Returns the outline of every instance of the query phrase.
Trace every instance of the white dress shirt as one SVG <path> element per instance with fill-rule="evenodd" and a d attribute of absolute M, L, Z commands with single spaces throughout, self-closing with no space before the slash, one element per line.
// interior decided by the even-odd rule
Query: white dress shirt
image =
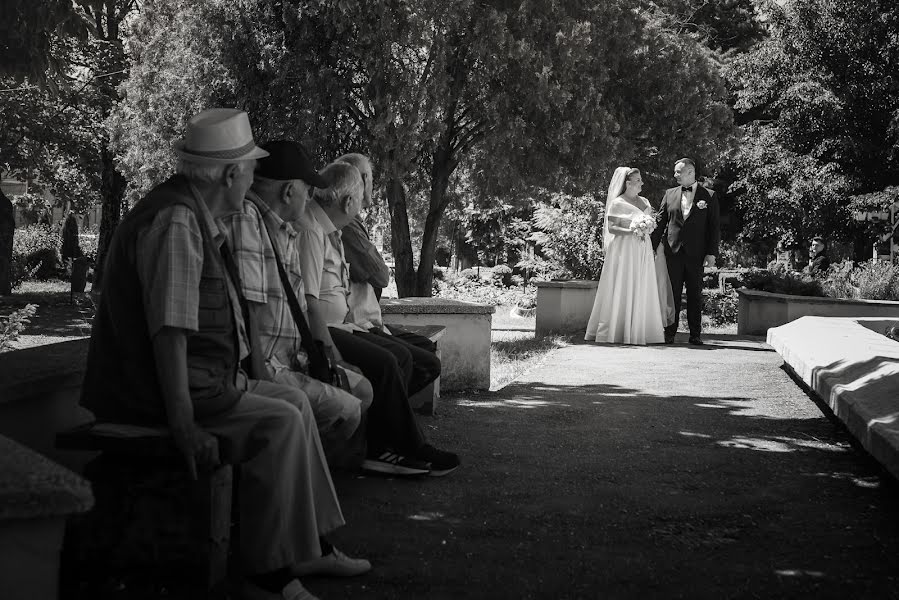
<path fill-rule="evenodd" d="M 681 206 L 684 219 L 687 219 L 693 207 L 693 200 L 698 183 L 694 182 L 688 191 L 682 189 Z"/>

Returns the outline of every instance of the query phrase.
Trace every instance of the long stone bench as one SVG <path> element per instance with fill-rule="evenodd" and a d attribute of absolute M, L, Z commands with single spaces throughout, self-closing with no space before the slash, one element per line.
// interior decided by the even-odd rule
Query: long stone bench
<path fill-rule="evenodd" d="M 895 319 L 814 317 L 806 316 L 781 326 L 768 329 L 767 341 L 783 358 L 789 369 L 823 400 L 869 453 L 895 476 L 899 478 L 899 343 L 882 334 L 888 325 L 897 323 Z"/>
<path fill-rule="evenodd" d="M 490 389 L 490 355 L 492 316 L 495 311 L 495 306 L 449 299 L 420 297 L 409 297 L 398 299 L 383 299 L 380 304 L 385 325 L 412 326 L 439 325 L 447 328 L 439 343 L 443 368 L 440 385 L 443 390 Z"/>

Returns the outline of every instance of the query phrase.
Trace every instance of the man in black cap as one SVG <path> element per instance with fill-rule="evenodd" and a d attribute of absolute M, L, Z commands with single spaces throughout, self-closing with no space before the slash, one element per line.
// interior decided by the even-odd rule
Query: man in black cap
<path fill-rule="evenodd" d="M 297 233 L 291 225 L 304 211 L 313 187 L 327 185 L 314 169 L 304 148 L 294 142 L 279 140 L 266 143 L 262 147 L 271 154 L 258 162 L 251 190 L 247 193 L 241 213 L 233 215 L 228 221 L 233 253 L 241 276 L 243 291 L 259 322 L 263 360 L 274 381 L 299 388 L 308 396 L 323 442 L 341 443 L 350 438 L 359 426 L 362 414 L 372 402 L 372 386 L 360 373 L 337 364 L 328 364 L 328 358 L 315 343 L 308 327 L 308 313 L 295 240 Z"/>

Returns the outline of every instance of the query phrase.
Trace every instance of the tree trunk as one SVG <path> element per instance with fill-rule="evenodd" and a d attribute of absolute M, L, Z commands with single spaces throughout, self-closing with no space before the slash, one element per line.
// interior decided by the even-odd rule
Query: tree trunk
<path fill-rule="evenodd" d="M 416 280 L 415 295 L 430 297 L 433 293 L 433 268 L 440 223 L 446 210 L 447 202 L 446 194 L 449 184 L 449 179 L 458 162 L 452 159 L 452 152 L 450 146 L 450 141 L 447 136 L 443 136 L 440 144 L 434 153 L 431 175 L 431 182 L 429 208 L 424 227 L 419 265 Z"/>
<path fill-rule="evenodd" d="M 415 294 L 415 274 L 406 201 L 405 191 L 402 181 L 396 177 L 389 177 L 387 184 L 387 195 L 388 205 L 391 221 L 391 243 L 395 264 L 395 278 L 398 296 L 404 298 Z"/>
<path fill-rule="evenodd" d="M 99 290 L 102 281 L 103 267 L 103 262 L 114 232 L 120 221 L 122 205 L 126 183 L 124 177 L 119 173 L 114 164 L 112 154 L 106 145 L 101 151 L 102 171 L 101 219 L 99 231 L 97 255 L 92 284 L 92 289 Z"/>
<path fill-rule="evenodd" d="M 13 246 L 15 225 L 14 208 L 10 201 L 0 189 L 0 295 L 7 295 L 11 294 L 11 283 L 12 275 L 11 271 Z"/>

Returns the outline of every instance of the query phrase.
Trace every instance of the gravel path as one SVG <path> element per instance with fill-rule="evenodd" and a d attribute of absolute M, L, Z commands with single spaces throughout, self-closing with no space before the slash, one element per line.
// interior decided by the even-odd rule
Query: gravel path
<path fill-rule="evenodd" d="M 401 481 L 341 473 L 335 478 L 349 525 L 332 536 L 342 549 L 372 558 L 374 572 L 353 580 L 307 580 L 308 588 L 326 598 L 899 598 L 899 506 L 896 486 L 867 456 L 854 449 L 844 431 L 827 418 L 782 369 L 780 357 L 758 341 L 721 336 L 702 350 L 682 344 L 641 348 L 582 344 L 559 349 L 543 364 L 500 392 L 441 399 L 442 415 L 422 419 L 428 436 L 437 444 L 460 450 L 464 467 L 444 479 Z"/>

